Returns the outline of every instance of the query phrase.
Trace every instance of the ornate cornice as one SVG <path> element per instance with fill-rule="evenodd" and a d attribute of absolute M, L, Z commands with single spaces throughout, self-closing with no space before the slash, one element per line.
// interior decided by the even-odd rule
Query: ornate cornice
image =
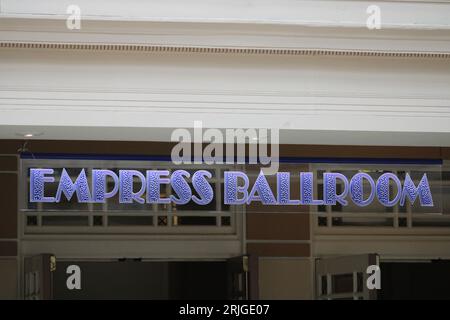
<path fill-rule="evenodd" d="M 397 51 L 359 50 L 316 49 L 313 48 L 303 49 L 262 48 L 242 47 L 217 47 L 195 46 L 181 46 L 130 44 L 97 44 L 91 43 L 87 44 L 79 43 L 51 43 L 17 42 L 0 42 L 0 48 L 27 49 L 44 49 L 67 50 L 109 51 L 157 52 L 182 53 L 230 54 L 278 55 L 295 55 L 318 56 L 351 56 L 374 57 L 422 58 L 431 58 L 446 59 L 450 58 L 450 52 L 419 52 Z"/>

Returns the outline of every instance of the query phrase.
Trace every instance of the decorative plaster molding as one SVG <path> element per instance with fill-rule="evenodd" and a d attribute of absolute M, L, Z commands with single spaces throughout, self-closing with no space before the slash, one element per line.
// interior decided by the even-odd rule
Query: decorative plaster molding
<path fill-rule="evenodd" d="M 147 45 L 101 44 L 59 43 L 44 43 L 22 42 L 0 42 L 0 48 L 27 49 L 45 49 L 68 50 L 82 50 L 105 51 L 127 51 L 150 52 L 188 53 L 225 54 L 242 54 L 277 55 L 309 55 L 332 56 L 352 56 L 375 57 L 421 58 L 435 58 L 446 59 L 450 58 L 450 52 L 412 52 L 400 51 L 396 52 L 392 51 L 360 50 L 313 49 L 305 49 L 253 48 L 211 47 L 181 46 Z"/>

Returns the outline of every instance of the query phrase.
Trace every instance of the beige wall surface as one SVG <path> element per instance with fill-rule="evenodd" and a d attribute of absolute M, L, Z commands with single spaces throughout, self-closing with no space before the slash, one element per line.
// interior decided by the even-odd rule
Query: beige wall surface
<path fill-rule="evenodd" d="M 17 263 L 16 259 L 0 259 L 0 299 L 17 299 Z"/>
<path fill-rule="evenodd" d="M 260 258 L 259 263 L 259 281 L 260 299 L 312 299 L 313 295 L 311 279 L 312 275 L 311 264 L 310 259 L 275 258 Z"/>

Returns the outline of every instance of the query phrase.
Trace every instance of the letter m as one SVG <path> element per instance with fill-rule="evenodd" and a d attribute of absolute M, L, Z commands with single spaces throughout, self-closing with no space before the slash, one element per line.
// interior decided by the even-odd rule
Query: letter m
<path fill-rule="evenodd" d="M 58 187 L 55 198 L 56 198 L 56 202 L 60 202 L 62 192 L 66 197 L 70 201 L 74 193 L 78 194 L 77 195 L 78 202 L 82 203 L 86 203 L 91 201 L 91 196 L 87 179 L 86 174 L 84 169 L 81 171 L 75 182 L 72 181 L 69 175 L 65 169 L 63 169 Z"/>
<path fill-rule="evenodd" d="M 226 153 L 227 163 L 230 164 L 234 163 L 234 147 L 235 141 L 237 144 L 237 148 L 236 163 L 241 164 L 245 164 L 246 152 L 246 143 L 248 140 L 249 152 L 248 156 L 249 158 L 249 163 L 257 163 L 257 158 L 258 154 L 256 141 L 258 137 L 256 130 L 254 128 L 250 128 L 246 130 L 240 128 L 235 130 L 231 129 L 226 129 Z"/>
<path fill-rule="evenodd" d="M 432 207 L 433 205 L 433 201 L 429 185 L 426 174 L 424 174 L 417 187 L 415 185 L 408 173 L 406 175 L 402 192 L 400 202 L 400 206 L 404 206 L 406 198 L 410 198 L 409 199 L 412 205 L 415 201 L 418 196 L 421 206 Z"/>

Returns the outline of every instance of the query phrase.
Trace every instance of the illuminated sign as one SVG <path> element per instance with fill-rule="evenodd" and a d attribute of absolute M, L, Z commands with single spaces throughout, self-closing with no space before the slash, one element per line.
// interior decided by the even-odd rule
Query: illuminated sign
<path fill-rule="evenodd" d="M 367 173 L 359 172 L 349 179 L 341 173 L 323 173 L 323 199 L 314 199 L 314 177 L 312 172 L 299 172 L 300 191 L 297 199 L 291 199 L 291 172 L 276 172 L 277 190 L 273 191 L 265 175 L 261 171 L 252 186 L 245 172 L 235 171 L 224 171 L 224 204 L 237 205 L 249 204 L 256 201 L 266 205 L 334 205 L 338 203 L 346 207 L 351 200 L 355 205 L 362 207 L 367 206 L 376 200 L 386 207 L 391 207 L 397 204 L 404 206 L 407 200 L 413 203 L 417 200 L 424 207 L 433 207 L 433 201 L 426 173 L 422 177 L 417 186 L 407 173 L 403 182 L 393 173 L 383 173 L 376 181 Z M 70 201 L 75 194 L 78 202 L 83 203 L 102 203 L 118 194 L 120 203 L 174 203 L 178 205 L 182 205 L 192 201 L 199 205 L 209 204 L 214 199 L 214 191 L 209 181 L 212 177 L 210 172 L 203 170 L 195 171 L 192 175 L 184 170 L 176 170 L 172 172 L 165 170 L 147 170 L 145 174 L 136 170 L 120 170 L 118 175 L 111 170 L 95 169 L 91 172 L 91 183 L 89 183 L 85 168 L 81 170 L 74 182 L 64 168 L 62 171 L 56 191 L 53 195 L 46 195 L 45 188 L 46 184 L 55 182 L 54 169 L 32 169 L 30 171 L 30 202 L 40 202 L 59 203 L 63 196 Z M 171 184 L 174 194 L 169 197 L 161 197 L 160 186 Z M 108 191 L 107 182 L 108 178 L 112 179 L 113 185 Z M 342 191 L 338 193 L 338 183 L 342 186 Z M 397 188 L 389 188 L 393 184 Z"/>

